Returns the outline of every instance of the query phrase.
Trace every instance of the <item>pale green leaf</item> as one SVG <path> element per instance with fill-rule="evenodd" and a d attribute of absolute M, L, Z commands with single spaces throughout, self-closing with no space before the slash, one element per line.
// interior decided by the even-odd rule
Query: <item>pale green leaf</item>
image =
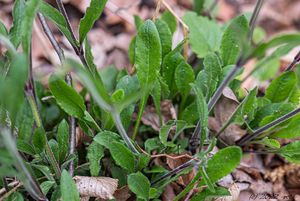
<path fill-rule="evenodd" d="M 67 122 L 68 121 L 62 120 L 58 126 L 57 135 L 57 137 L 56 137 L 59 148 L 60 155 L 59 159 L 60 163 L 62 163 L 66 157 L 69 149 L 69 126 Z"/>
<path fill-rule="evenodd" d="M 161 16 L 161 20 L 165 21 L 167 23 L 172 34 L 174 34 L 175 30 L 176 32 L 177 25 L 177 21 L 174 15 L 169 11 L 165 11 Z"/>
<path fill-rule="evenodd" d="M 171 32 L 166 22 L 162 21 L 164 20 L 157 19 L 155 22 L 155 25 L 159 34 L 161 46 L 162 54 L 162 58 L 171 51 L 172 47 L 172 37 Z"/>
<path fill-rule="evenodd" d="M 89 162 L 89 165 L 91 176 L 95 177 L 99 175 L 100 167 L 100 161 L 104 155 L 104 150 L 102 146 L 95 141 L 94 141 L 89 145 L 88 149 L 87 158 Z"/>
<path fill-rule="evenodd" d="M 128 177 L 128 185 L 130 190 L 137 195 L 137 197 L 144 200 L 148 200 L 149 198 L 150 187 L 150 183 L 148 179 L 142 173 L 138 172 L 136 173 L 130 174 Z"/>
<path fill-rule="evenodd" d="M 60 181 L 60 185 L 61 197 L 62 201 L 80 201 L 79 193 L 77 189 L 76 185 L 69 173 L 65 170 L 63 170 L 62 173 Z"/>

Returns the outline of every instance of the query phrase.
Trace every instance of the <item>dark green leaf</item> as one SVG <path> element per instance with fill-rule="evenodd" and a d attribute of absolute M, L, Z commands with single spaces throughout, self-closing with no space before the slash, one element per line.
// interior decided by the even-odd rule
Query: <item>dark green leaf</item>
<path fill-rule="evenodd" d="M 162 21 L 164 20 L 157 19 L 155 22 L 155 25 L 159 34 L 160 40 L 162 51 L 162 58 L 171 51 L 172 47 L 172 37 L 171 32 L 166 22 Z"/>
<path fill-rule="evenodd" d="M 300 141 L 296 141 L 282 147 L 279 151 L 280 155 L 281 155 L 286 158 L 289 162 L 294 163 L 300 163 L 300 156 L 299 152 L 300 146 Z"/>
<path fill-rule="evenodd" d="M 134 173 L 129 175 L 128 178 L 128 185 L 130 190 L 137 195 L 137 197 L 144 200 L 148 200 L 149 199 L 150 183 L 148 179 L 142 173 L 138 172 L 139 173 Z"/>
<path fill-rule="evenodd" d="M 37 128 L 34 133 L 33 136 L 32 142 L 37 153 L 41 153 L 44 149 L 46 145 L 47 140 L 45 130 L 44 132 L 43 128 Z"/>
<path fill-rule="evenodd" d="M 192 83 L 193 82 L 195 78 L 194 76 L 194 72 L 191 66 L 184 61 L 183 61 L 176 67 L 175 74 L 175 82 L 177 87 L 181 94 L 185 97 L 187 96 L 191 89 L 190 83 Z"/>
<path fill-rule="evenodd" d="M 113 132 L 109 131 L 104 131 L 99 133 L 93 138 L 95 139 L 92 139 L 101 145 L 107 148 L 109 148 L 110 144 L 111 143 L 115 141 L 120 141 L 121 139 L 119 135 Z"/>
<path fill-rule="evenodd" d="M 107 0 L 91 0 L 89 7 L 88 7 L 84 16 L 80 21 L 79 30 L 79 38 L 80 44 L 83 42 L 87 35 L 87 34 L 93 26 L 95 22 L 101 15 L 105 6 Z"/>
<path fill-rule="evenodd" d="M 64 120 L 62 121 L 61 121 L 58 127 L 57 136 L 56 138 L 58 143 L 60 155 L 59 159 L 60 163 L 62 163 L 66 157 L 69 149 L 69 127 L 68 123 Z"/>
<path fill-rule="evenodd" d="M 58 104 L 64 111 L 70 115 L 80 119 L 84 117 L 84 111 L 86 110 L 83 98 L 71 87 L 62 79 L 58 77 L 55 75 L 51 75 L 50 79 L 49 80 L 49 85 L 50 89 L 56 100 Z"/>
<path fill-rule="evenodd" d="M 154 83 L 159 72 L 160 67 L 162 58 L 161 53 L 161 45 L 159 35 L 155 25 L 151 20 L 147 20 L 144 24 L 139 27 L 138 34 L 136 39 L 135 60 L 135 65 L 137 69 L 137 73 L 139 81 L 143 89 L 149 90 Z"/>
<path fill-rule="evenodd" d="M 168 25 L 169 28 L 172 34 L 174 34 L 175 30 L 176 32 L 177 25 L 177 21 L 174 15 L 169 11 L 166 11 L 162 14 L 161 19 L 161 20 L 165 21 Z"/>
<path fill-rule="evenodd" d="M 205 17 L 199 16 L 196 13 L 192 12 L 187 12 L 183 18 L 186 24 L 188 25 L 190 33 L 189 34 L 189 42 L 191 45 L 193 52 L 195 52 L 199 58 L 203 58 L 204 57 L 210 52 L 218 51 L 220 46 L 221 39 L 221 35 L 222 33 L 220 27 L 213 21 Z"/>
<path fill-rule="evenodd" d="M 77 189 L 76 185 L 69 173 L 65 170 L 63 170 L 62 173 L 60 181 L 60 185 L 61 197 L 62 201 L 80 201 L 79 193 Z"/>
<path fill-rule="evenodd" d="M 285 127 L 281 129 L 277 132 L 271 135 L 272 138 L 281 138 L 286 139 L 299 137 L 300 135 L 300 125 L 299 120 L 300 122 L 300 117 L 298 114 L 298 116 L 293 118 L 286 127 Z"/>
<path fill-rule="evenodd" d="M 94 141 L 89 145 L 88 150 L 87 157 L 90 164 L 89 165 L 91 176 L 95 177 L 99 175 L 100 167 L 100 161 L 101 159 L 104 155 L 104 150 L 102 146 L 95 141 Z"/>
<path fill-rule="evenodd" d="M 230 24 L 226 29 L 224 32 L 222 39 L 220 53 L 221 51 L 221 56 L 224 64 L 222 65 L 226 66 L 231 64 L 235 64 L 238 58 L 242 51 L 245 51 L 244 47 L 243 49 L 245 43 L 248 43 L 247 38 L 249 31 L 249 25 L 248 21 L 244 15 L 242 15 L 233 19 Z M 245 54 L 247 52 L 244 52 L 241 54 Z"/>
<path fill-rule="evenodd" d="M 111 140 L 108 146 L 111 154 L 115 162 L 120 166 L 130 172 L 133 172 L 134 170 L 135 159 L 133 153 L 123 144 L 119 142 L 113 141 L 112 143 Z"/>
<path fill-rule="evenodd" d="M 292 91 L 293 91 L 294 87 L 297 83 L 297 78 L 295 73 L 291 71 L 290 72 L 286 72 L 272 81 L 272 82 L 266 90 L 266 94 L 265 97 L 272 101 L 274 103 L 282 102 L 286 100 L 290 96 Z"/>
<path fill-rule="evenodd" d="M 25 1 L 23 0 L 16 0 L 14 6 L 12 13 L 13 17 L 13 24 L 11 29 L 10 30 L 9 36 L 11 41 L 14 45 L 16 47 L 18 47 L 21 41 L 22 33 L 22 24 L 24 19 L 25 11 Z"/>

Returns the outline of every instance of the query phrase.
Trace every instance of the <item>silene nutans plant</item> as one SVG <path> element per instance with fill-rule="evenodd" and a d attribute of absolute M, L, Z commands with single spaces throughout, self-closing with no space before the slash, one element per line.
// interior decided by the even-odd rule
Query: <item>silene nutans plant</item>
<path fill-rule="evenodd" d="M 61 0 L 49 3 L 43 0 L 14 0 L 11 26 L 7 27 L 0 21 L 0 153 L 0 200 L 76 201 L 85 200 L 162 200 L 162 193 L 173 183 L 180 183 L 172 200 L 204 201 L 232 195 L 228 188 L 220 185 L 219 181 L 234 171 L 240 164 L 242 157 L 250 153 L 275 154 L 290 163 L 300 163 L 300 141 L 294 140 L 300 136 L 299 79 L 297 65 L 300 60 L 300 54 L 279 74 L 262 69 L 300 45 L 300 33 L 293 33 L 266 38 L 261 34 L 262 28 L 257 26 L 257 19 L 266 0 L 258 0 L 252 13 L 242 14 L 225 23 L 220 23 L 206 11 L 212 1 L 194 0 L 194 9 L 179 17 L 166 0 L 157 0 L 153 18 L 143 19 L 134 15 L 136 33 L 127 49 L 131 70 L 117 70 L 111 67 L 101 70 L 95 65 L 88 34 L 110 0 L 91 0 L 76 29 L 70 23 L 68 10 Z M 43 84 L 32 68 L 32 55 L 35 50 L 32 46 L 33 25 L 37 21 L 60 61 L 52 74 L 47 75 L 48 83 Z M 255 74 L 270 82 L 264 91 L 259 86 L 247 91 L 241 86 L 246 79 L 241 77 L 245 65 L 251 60 L 257 61 L 249 75 Z M 142 120 L 148 106 L 156 109 L 157 129 L 145 124 Z M 57 28 L 70 45 L 73 57 L 66 56 L 65 48 L 53 33 L 52 27 Z M 181 32 L 184 36 L 181 42 L 174 44 L 172 40 L 175 32 Z M 221 112 L 228 107 L 234 108 L 224 121 Z M 221 119 L 216 126 L 211 125 L 211 119 Z M 284 145 L 280 139 L 291 139 Z M 274 50 L 272 54 L 266 54 L 270 49 Z"/>

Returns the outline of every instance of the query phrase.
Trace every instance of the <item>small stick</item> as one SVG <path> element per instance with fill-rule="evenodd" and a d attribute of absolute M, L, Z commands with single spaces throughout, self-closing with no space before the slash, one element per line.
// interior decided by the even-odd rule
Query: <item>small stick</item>
<path fill-rule="evenodd" d="M 156 8 L 152 19 L 154 22 L 157 18 L 159 14 L 161 6 L 162 0 L 157 0 L 157 3 Z"/>
<path fill-rule="evenodd" d="M 285 72 L 293 70 L 293 69 L 300 61 L 300 50 L 296 56 L 295 56 L 293 61 L 289 64 L 285 70 Z"/>

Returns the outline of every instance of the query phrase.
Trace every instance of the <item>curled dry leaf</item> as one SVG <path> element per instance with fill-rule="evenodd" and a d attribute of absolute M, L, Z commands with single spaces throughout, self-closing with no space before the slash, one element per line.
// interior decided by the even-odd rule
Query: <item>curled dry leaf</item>
<path fill-rule="evenodd" d="M 90 177 L 80 176 L 76 176 L 73 178 L 76 183 L 79 193 L 81 197 L 95 197 L 105 199 L 113 199 L 114 197 L 113 195 L 117 189 L 118 184 L 118 180 L 116 179 L 111 178 L 107 177 Z"/>

